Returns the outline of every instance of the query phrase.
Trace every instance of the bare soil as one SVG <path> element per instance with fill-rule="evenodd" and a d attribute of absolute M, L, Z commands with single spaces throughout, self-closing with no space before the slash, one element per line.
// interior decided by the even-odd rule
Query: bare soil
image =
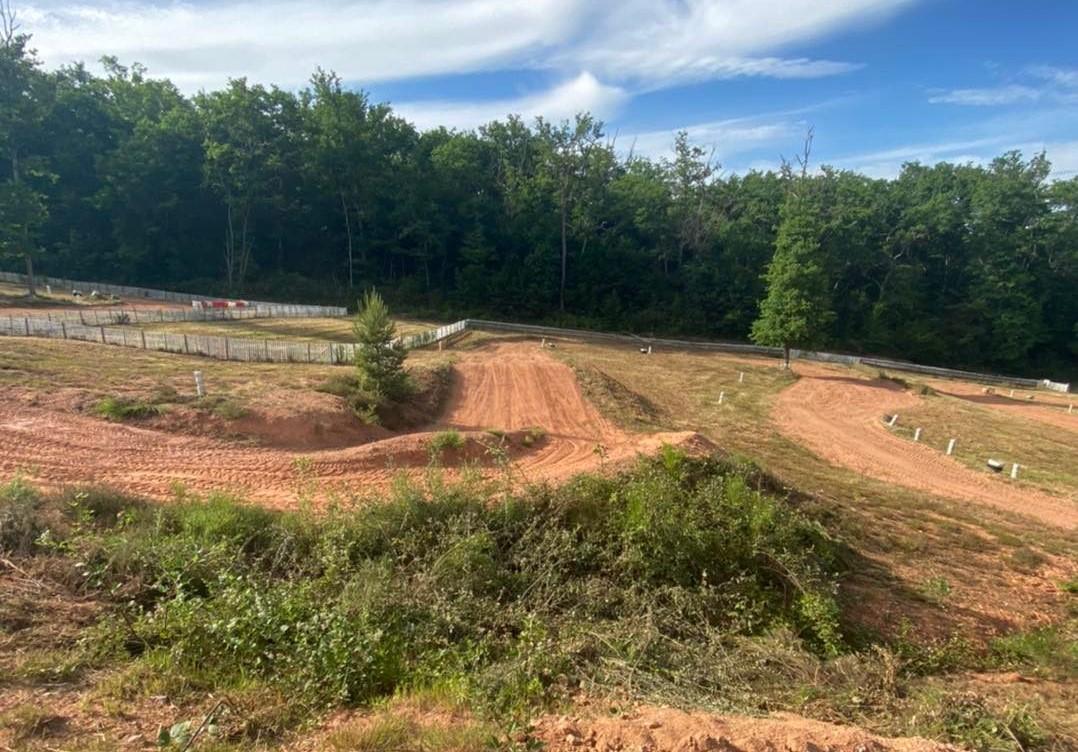
<path fill-rule="evenodd" d="M 935 449 L 894 436 L 886 430 L 884 420 L 887 415 L 902 412 L 920 404 L 922 399 L 891 380 L 858 378 L 850 373 L 814 364 L 798 363 L 795 370 L 801 378 L 778 395 L 772 413 L 773 420 L 782 433 L 807 447 L 823 459 L 870 477 L 952 499 L 994 507 L 1033 518 L 1043 523 L 1069 529 L 1078 528 L 1078 502 L 1023 488 L 1000 477 L 978 474 Z"/>
<path fill-rule="evenodd" d="M 649 752 L 773 752 L 777 750 L 815 750 L 830 752 L 940 752 L 957 749 L 951 746 L 919 738 L 884 738 L 851 726 L 840 726 L 789 714 L 778 714 L 763 718 L 723 716 L 658 707 L 642 707 L 630 713 L 616 716 L 583 717 L 552 716 L 539 720 L 533 733 L 550 752 L 569 750 L 597 750 L 603 752 L 642 750 Z"/>
<path fill-rule="evenodd" d="M 300 487 L 316 486 L 324 495 L 358 495 L 387 486 L 400 473 L 421 473 L 431 462 L 430 443 L 436 432 L 451 428 L 462 432 L 466 446 L 445 453 L 439 460 L 448 468 L 472 462 L 494 473 L 501 453 L 514 461 L 514 470 L 527 481 L 561 479 L 609 462 L 620 462 L 657 449 L 663 442 L 698 448 L 707 442 L 691 432 L 639 436 L 626 433 L 603 419 L 584 397 L 571 369 L 528 343 L 491 344 L 462 355 L 444 414 L 424 431 L 390 436 L 343 426 L 321 409 L 306 417 L 310 426 L 324 425 L 315 437 L 315 428 L 297 432 L 299 419 L 251 418 L 263 425 L 248 427 L 276 440 L 261 446 L 210 436 L 179 432 L 162 417 L 147 423 L 119 424 L 70 412 L 43 400 L 36 406 L 14 399 L 0 399 L 0 475 L 20 474 L 47 487 L 76 483 L 96 483 L 160 500 L 174 496 L 178 486 L 197 493 L 225 489 L 270 506 L 286 506 L 294 502 Z M 317 447 L 335 443 L 355 437 L 356 444 L 328 449 Z"/>

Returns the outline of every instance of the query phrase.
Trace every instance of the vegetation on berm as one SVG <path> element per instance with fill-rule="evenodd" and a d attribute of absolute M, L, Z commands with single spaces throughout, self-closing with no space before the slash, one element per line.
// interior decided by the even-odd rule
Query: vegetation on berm
<path fill-rule="evenodd" d="M 149 78 L 143 68 L 107 60 L 104 78 L 76 65 L 46 73 L 36 61 L 30 37 L 17 35 L 0 46 L 0 262 L 21 271 L 28 260 L 56 275 L 223 293 L 352 304 L 356 290 L 376 286 L 395 304 L 444 316 L 481 315 L 631 331 L 746 339 L 761 312 L 771 321 L 784 296 L 768 294 L 768 278 L 782 290 L 812 288 L 812 306 L 797 315 L 812 325 L 813 340 L 831 349 L 899 356 L 927 363 L 1065 376 L 1074 375 L 1078 338 L 1078 177 L 1051 182 L 1046 158 L 1009 153 L 985 166 L 908 164 L 895 179 L 877 179 L 825 166 L 804 178 L 803 211 L 788 207 L 791 176 L 780 171 L 725 174 L 681 133 L 671 159 L 651 160 L 617 150 L 596 121 L 586 115 L 562 124 L 505 119 L 473 131 L 417 130 L 387 107 L 346 88 L 334 74 L 319 71 L 298 93 L 235 80 L 222 90 L 185 97 L 167 80 Z M 800 294 L 788 304 L 803 309 Z"/>
<path fill-rule="evenodd" d="M 218 496 L 157 507 L 91 491 L 45 500 L 18 482 L 6 487 L 0 509 L 0 552 L 60 556 L 82 576 L 83 587 L 113 601 L 116 623 L 105 643 L 117 658 L 133 653 L 185 676 L 198 676 L 221 689 L 254 679 L 278 685 L 313 705 L 365 703 L 400 689 L 448 682 L 466 688 L 480 705 L 499 715 L 537 708 L 590 681 L 615 683 L 629 664 L 642 680 L 699 688 L 726 680 L 707 666 L 739 639 L 786 629 L 811 651 L 828 656 L 844 649 L 834 594 L 835 546 L 822 530 L 782 502 L 750 489 L 743 475 L 715 460 L 692 460 L 671 450 L 619 477 L 581 477 L 563 488 L 536 487 L 492 504 L 483 489 L 439 484 L 434 496 L 403 486 L 392 499 L 319 515 L 273 513 Z"/>

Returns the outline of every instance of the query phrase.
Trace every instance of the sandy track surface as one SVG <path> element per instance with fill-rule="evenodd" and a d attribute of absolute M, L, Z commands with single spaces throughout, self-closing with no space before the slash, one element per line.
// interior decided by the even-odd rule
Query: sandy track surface
<path fill-rule="evenodd" d="M 274 447 L 258 447 L 225 440 L 110 422 L 80 414 L 26 405 L 16 400 L 0 399 L 0 476 L 19 474 L 44 484 L 98 483 L 152 498 L 169 498 L 177 482 L 192 491 L 230 490 L 267 505 L 286 506 L 293 502 L 301 478 L 325 491 L 358 492 L 385 487 L 401 471 L 419 473 L 427 465 L 430 431 L 406 434 L 351 447 L 300 452 Z M 430 430 L 449 427 L 465 431 L 508 430 L 539 427 L 547 434 L 532 450 L 515 453 L 516 468 L 527 480 L 562 479 L 600 464 L 596 446 L 604 446 L 607 461 L 625 460 L 638 452 L 652 452 L 662 443 L 692 444 L 697 438 L 691 432 L 634 437 L 612 426 L 586 401 L 571 369 L 528 344 L 513 343 L 492 346 L 464 355 L 457 369 L 456 383 L 443 417 Z M 302 474 L 296 461 L 304 457 Z"/>
<path fill-rule="evenodd" d="M 798 363 L 796 369 L 801 378 L 779 394 L 771 415 L 782 433 L 805 446 L 824 459 L 866 476 L 923 491 L 936 496 L 990 506 L 1035 518 L 1042 522 L 1065 528 L 1078 528 L 1078 502 L 1015 486 L 1004 479 L 975 472 L 932 448 L 900 438 L 888 432 L 883 423 L 883 415 L 903 411 L 920 403 L 919 397 L 886 380 L 864 380 L 818 365 Z"/>
<path fill-rule="evenodd" d="M 653 750 L 657 752 L 700 752 L 704 750 L 748 752 L 775 752 L 779 750 L 825 750 L 835 752 L 958 752 L 956 747 L 915 737 L 899 738 L 880 737 L 857 727 L 836 725 L 788 714 L 778 714 L 763 718 L 713 715 L 701 712 L 688 712 L 671 708 L 643 707 L 622 717 L 608 716 L 575 718 L 563 716 L 551 716 L 538 720 L 534 734 L 552 752 L 575 750 L 596 750 L 602 752 L 621 750 Z"/>
<path fill-rule="evenodd" d="M 998 387 L 991 393 L 985 393 L 983 387 L 973 384 L 943 380 L 934 380 L 927 383 L 937 392 L 1009 414 L 1072 431 L 1078 432 L 1078 411 L 1068 414 L 1067 409 L 1069 404 L 1078 402 L 1072 395 L 1052 394 L 1042 392 L 1036 393 L 1034 401 L 1009 397 L 1005 389 Z"/>

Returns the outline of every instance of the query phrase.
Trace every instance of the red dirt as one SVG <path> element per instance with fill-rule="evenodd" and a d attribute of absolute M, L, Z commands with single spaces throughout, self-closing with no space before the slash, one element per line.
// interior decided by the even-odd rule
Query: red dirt
<path fill-rule="evenodd" d="M 297 442 L 307 450 L 300 454 L 288 450 L 285 435 L 273 446 L 252 446 L 213 437 L 181 434 L 143 425 L 121 424 L 10 399 L 0 399 L 0 477 L 19 473 L 48 487 L 72 483 L 100 483 L 131 493 L 160 499 L 171 497 L 176 483 L 191 491 L 227 490 L 271 506 L 289 506 L 302 486 L 313 484 L 325 495 L 359 493 L 386 487 L 400 471 L 419 473 L 428 465 L 430 432 L 410 433 L 343 448 L 311 450 L 300 435 Z M 658 448 L 664 441 L 697 449 L 704 440 L 689 432 L 634 437 L 607 423 L 585 399 L 571 370 L 528 344 L 494 344 L 463 356 L 444 416 L 430 430 L 450 427 L 466 432 L 467 446 L 442 458 L 446 465 L 467 460 L 493 467 L 494 457 L 484 457 L 478 445 L 495 441 L 486 429 L 515 431 L 536 426 L 546 433 L 529 448 L 520 437 L 508 447 L 516 469 L 527 480 L 561 479 L 599 465 L 601 461 L 619 462 Z M 595 451 L 597 444 L 605 447 L 605 460 Z"/>
<path fill-rule="evenodd" d="M 779 394 L 772 412 L 773 419 L 782 433 L 807 447 L 822 458 L 866 476 L 930 493 L 937 496 L 991 506 L 1014 513 L 1023 514 L 1051 525 L 1067 528 L 1078 528 L 1078 506 L 1073 501 L 1014 486 L 1005 479 L 976 473 L 952 458 L 924 445 L 902 439 L 888 432 L 882 421 L 886 414 L 899 413 L 920 403 L 921 399 L 888 379 L 865 380 L 816 364 L 798 363 L 796 369 L 801 378 Z"/>
<path fill-rule="evenodd" d="M 876 736 L 856 727 L 836 725 L 789 714 L 777 714 L 764 718 L 725 716 L 663 708 L 644 707 L 624 716 L 603 716 L 579 719 L 562 716 L 542 718 L 536 725 L 534 734 L 550 752 L 573 750 L 671 752 L 775 752 L 781 750 L 816 750 L 820 752 L 945 752 L 957 749 L 951 746 L 919 738 L 887 738 Z"/>
<path fill-rule="evenodd" d="M 1078 400 L 1073 395 L 1049 394 L 1042 392 L 1017 392 L 1015 397 L 1010 397 L 1008 389 L 997 387 L 991 392 L 985 392 L 985 388 L 974 384 L 945 380 L 926 382 L 937 392 L 964 400 L 1012 415 L 1044 423 L 1067 430 L 1078 432 L 1078 411 L 1068 414 L 1067 409 L 1069 404 L 1078 404 Z M 1031 395 L 1035 398 L 1032 401 L 1025 398 Z"/>

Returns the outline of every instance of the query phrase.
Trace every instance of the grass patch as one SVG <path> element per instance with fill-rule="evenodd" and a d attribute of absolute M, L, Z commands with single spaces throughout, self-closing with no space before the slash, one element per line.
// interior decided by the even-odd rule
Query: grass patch
<path fill-rule="evenodd" d="M 463 448 L 465 442 L 463 436 L 457 431 L 453 429 L 448 429 L 437 433 L 429 439 L 429 447 L 431 452 L 436 454 L 448 449 L 459 449 Z"/>
<path fill-rule="evenodd" d="M 0 714 L 0 729 L 5 729 L 11 733 L 14 741 L 18 743 L 33 739 L 39 739 L 48 737 L 60 732 L 66 724 L 66 718 L 55 714 L 35 703 L 24 703 L 16 706 Z"/>
<path fill-rule="evenodd" d="M 129 397 L 105 397 L 97 402 L 94 407 L 93 413 L 110 421 L 119 422 L 127 420 L 137 420 L 152 417 L 163 413 L 163 408 L 159 405 Z"/>
<path fill-rule="evenodd" d="M 461 687 L 476 706 L 497 717 L 516 716 L 565 698 L 579 686 L 622 686 L 628 664 L 638 679 L 688 695 L 723 691 L 736 669 L 727 654 L 737 640 L 763 639 L 774 630 L 787 630 L 798 650 L 828 655 L 844 650 L 833 591 L 836 555 L 826 534 L 783 503 L 752 490 L 736 472 L 719 462 L 671 456 L 615 478 L 582 477 L 562 489 L 532 488 L 492 506 L 481 488 L 445 486 L 433 498 L 403 486 L 393 499 L 322 518 L 273 513 L 218 497 L 157 507 L 129 504 L 112 516 L 91 515 L 70 496 L 50 503 L 67 514 L 72 526 L 56 545 L 83 575 L 83 586 L 115 600 L 130 626 L 116 629 L 135 663 L 154 667 L 142 676 L 191 677 L 208 691 L 222 691 L 257 680 L 313 707 L 374 702 L 409 687 L 445 682 Z"/>

